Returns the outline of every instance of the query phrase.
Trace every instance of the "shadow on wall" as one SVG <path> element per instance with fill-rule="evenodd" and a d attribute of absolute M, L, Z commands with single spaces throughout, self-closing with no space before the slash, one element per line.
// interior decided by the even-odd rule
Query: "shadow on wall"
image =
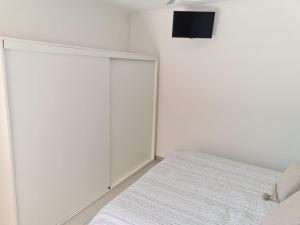
<path fill-rule="evenodd" d="M 156 40 L 155 36 L 155 32 L 153 32 L 153 23 L 152 23 L 146 19 L 148 18 L 142 18 L 137 20 L 136 18 L 139 18 L 141 13 L 148 13 L 148 11 L 144 12 L 136 12 L 132 14 L 131 13 L 130 22 L 131 26 L 130 43 L 130 51 L 147 53 L 148 54 L 155 54 L 159 57 L 159 51 L 158 40 Z M 135 29 L 132 29 L 135 27 L 143 27 L 143 32 L 141 32 Z"/>

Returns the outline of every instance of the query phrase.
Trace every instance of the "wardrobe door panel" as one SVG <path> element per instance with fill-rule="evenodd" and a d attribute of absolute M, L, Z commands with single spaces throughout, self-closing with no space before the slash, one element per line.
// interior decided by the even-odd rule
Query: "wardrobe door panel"
<path fill-rule="evenodd" d="M 5 50 L 8 85 L 8 91 L 13 148 L 18 209 L 20 225 L 53 225 L 58 223 L 96 199 L 107 191 L 109 184 L 109 69 L 109 59 L 105 58 L 69 55 L 65 54 L 52 54 L 13 50 Z"/>
<path fill-rule="evenodd" d="M 154 95 L 154 82 L 155 62 L 151 61 L 116 59 L 112 59 L 111 64 L 111 184 L 115 185 L 144 165 L 153 159 L 153 128 L 154 124 L 153 119 Z"/>

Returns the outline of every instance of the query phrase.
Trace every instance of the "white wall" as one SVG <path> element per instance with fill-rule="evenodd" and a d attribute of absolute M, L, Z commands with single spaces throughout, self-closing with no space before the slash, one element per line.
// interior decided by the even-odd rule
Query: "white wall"
<path fill-rule="evenodd" d="M 282 169 L 295 160 L 300 159 L 300 55 L 300 2 L 296 0 L 234 0 L 225 2 L 211 4 L 202 10 L 216 10 L 217 16 L 214 39 L 171 39 L 172 21 L 172 11 L 167 9 L 141 12 L 134 13 L 131 17 L 131 50 L 152 53 L 158 52 L 160 56 L 160 71 L 157 154 L 164 157 L 176 149 L 189 148 L 198 149 L 206 152 L 276 169 Z"/>
<path fill-rule="evenodd" d="M 114 6 L 101 0 L 20 0 L 0 0 L 0 35 L 19 38 L 61 43 L 71 45 L 77 45 L 89 47 L 124 50 L 128 50 L 129 40 L 129 18 L 128 11 Z"/>

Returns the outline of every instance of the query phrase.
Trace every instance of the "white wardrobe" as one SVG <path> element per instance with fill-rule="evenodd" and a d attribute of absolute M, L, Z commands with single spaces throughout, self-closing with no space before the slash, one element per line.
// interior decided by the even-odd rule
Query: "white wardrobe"
<path fill-rule="evenodd" d="M 11 188 L 11 203 L 18 225 L 51 225 L 62 224 L 98 199 L 115 186 L 154 159 L 155 145 L 156 98 L 157 76 L 157 61 L 156 57 L 132 53 L 82 48 L 30 41 L 8 39 L 2 38 L 1 43 L 1 109 L 1 156 L 0 163 L 7 163 L 3 174 Z"/>

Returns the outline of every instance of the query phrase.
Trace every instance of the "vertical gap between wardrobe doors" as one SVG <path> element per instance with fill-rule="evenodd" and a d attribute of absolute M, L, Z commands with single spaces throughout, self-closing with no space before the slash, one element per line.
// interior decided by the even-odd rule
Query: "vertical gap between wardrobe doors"
<path fill-rule="evenodd" d="M 157 113 L 158 107 L 158 68 L 159 70 L 158 58 L 156 58 L 154 62 L 155 66 L 154 73 L 154 87 L 153 96 L 153 112 L 152 137 L 152 144 L 151 155 L 153 160 L 155 160 L 156 155 L 157 131 L 157 119 L 158 111 Z"/>
<path fill-rule="evenodd" d="M 108 134 L 108 138 L 109 158 L 109 185 L 108 189 L 111 190 L 112 184 L 112 80 L 111 67 L 111 63 L 112 59 L 110 56 L 108 59 L 108 68 L 109 80 L 108 78 L 109 85 L 108 83 L 109 91 L 109 97 L 108 95 L 109 101 L 109 108 L 108 106 L 109 113 L 108 111 L 109 119 Z"/>

